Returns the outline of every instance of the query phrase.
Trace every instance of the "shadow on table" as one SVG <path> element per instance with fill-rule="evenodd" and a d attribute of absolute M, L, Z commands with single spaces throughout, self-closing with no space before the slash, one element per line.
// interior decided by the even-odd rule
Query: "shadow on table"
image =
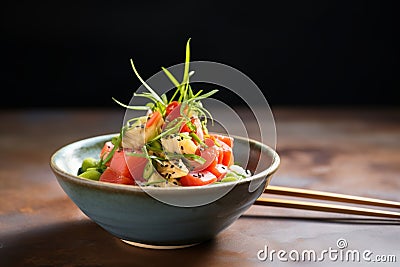
<path fill-rule="evenodd" d="M 334 217 L 316 217 L 294 216 L 277 216 L 259 215 L 245 214 L 240 217 L 247 218 L 258 219 L 267 220 L 265 219 L 272 220 L 282 220 L 289 221 L 287 220 L 298 221 L 306 221 L 313 222 L 328 223 L 347 224 L 351 224 L 358 225 L 356 224 L 369 225 L 400 225 L 400 220 L 396 219 L 384 218 L 352 218 L 348 217 L 344 218 Z"/>
<path fill-rule="evenodd" d="M 116 238 L 108 233 L 99 226 L 93 222 L 85 220 L 68 224 L 62 224 L 45 227 L 16 235 L 11 235 L 5 236 L 0 233 L 0 261 L 2 266 L 174 266 L 205 266 L 212 262 L 210 256 L 216 245 L 215 239 L 192 247 L 173 250 L 156 250 L 140 248 L 129 245 Z"/>

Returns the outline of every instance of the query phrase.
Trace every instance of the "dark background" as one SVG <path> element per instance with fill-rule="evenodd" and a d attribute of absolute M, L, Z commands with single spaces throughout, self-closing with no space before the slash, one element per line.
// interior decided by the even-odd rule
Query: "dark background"
<path fill-rule="evenodd" d="M 140 83 L 132 71 L 129 60 L 133 58 L 143 78 L 147 79 L 160 70 L 161 66 L 167 67 L 184 61 L 186 40 L 191 37 L 192 60 L 206 60 L 227 64 L 245 73 L 260 87 L 271 105 L 352 105 L 397 106 L 400 102 L 397 96 L 399 91 L 399 74 L 398 10 L 394 5 L 395 1 L 239 1 L 208 1 L 75 1 L 14 1 L 1 5 L 1 76 L 2 108 L 79 107 L 119 107 L 111 100 L 111 96 L 127 102 Z"/>

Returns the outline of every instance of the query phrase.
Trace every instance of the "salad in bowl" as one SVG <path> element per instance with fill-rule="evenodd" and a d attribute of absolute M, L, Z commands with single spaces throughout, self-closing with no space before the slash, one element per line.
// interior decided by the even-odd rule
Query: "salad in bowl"
<path fill-rule="evenodd" d="M 182 83 L 180 82 L 165 68 L 162 69 L 176 88 L 169 100 L 165 93 L 160 96 L 142 79 L 131 59 L 132 67 L 136 75 L 148 91 L 143 93 L 134 93 L 135 97 L 147 98 L 149 102 L 142 106 L 132 106 L 124 104 L 113 98 L 116 103 L 128 109 L 143 111 L 143 116 L 131 118 L 123 126 L 118 134 L 106 142 L 97 158 L 90 157 L 83 160 L 77 174 L 80 177 L 103 182 L 132 185 L 163 187 L 190 186 L 202 186 L 220 183 L 237 181 L 252 176 L 250 171 L 235 163 L 233 154 L 234 138 L 224 134 L 214 133 L 209 132 L 207 126 L 209 121 L 213 122 L 212 114 L 203 106 L 202 101 L 218 92 L 218 89 L 207 92 L 201 90 L 195 91 L 189 82 L 190 77 L 194 73 L 189 71 L 190 50 L 189 39 L 186 48 L 186 58 Z"/>
<path fill-rule="evenodd" d="M 113 98 L 120 105 L 136 115 L 125 115 L 125 120 L 119 131 L 76 141 L 60 148 L 51 156 L 50 165 L 62 189 L 84 214 L 112 235 L 131 245 L 147 248 L 164 249 L 181 248 L 198 244 L 211 239 L 235 222 L 256 200 L 268 185 L 280 162 L 279 156 L 273 148 L 261 142 L 244 136 L 223 134 L 219 131 L 209 131 L 214 120 L 220 114 L 206 110 L 204 102 L 219 91 L 197 91 L 192 88 L 189 79 L 193 74 L 189 69 L 189 40 L 186 47 L 186 57 L 182 82 L 178 81 L 166 68 L 162 70 L 174 85 L 174 89 L 167 94 L 159 95 L 140 77 L 131 59 L 132 68 L 144 87 L 144 92 L 135 92 L 135 98 L 143 100 L 143 105 L 127 105 Z"/>

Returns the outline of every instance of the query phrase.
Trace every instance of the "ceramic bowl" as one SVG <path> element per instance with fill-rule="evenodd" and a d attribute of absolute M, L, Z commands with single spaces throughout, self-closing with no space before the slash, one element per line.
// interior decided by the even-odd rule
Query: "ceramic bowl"
<path fill-rule="evenodd" d="M 246 167 L 252 171 L 253 175 L 238 182 L 224 183 L 206 186 L 155 188 L 116 184 L 96 181 L 81 178 L 76 175 L 83 159 L 87 157 L 97 157 L 104 143 L 112 138 L 116 134 L 108 134 L 89 138 L 71 143 L 57 150 L 51 157 L 50 166 L 61 187 L 69 197 L 84 214 L 112 235 L 132 245 L 150 248 L 177 248 L 189 246 L 203 242 L 215 237 L 222 231 L 234 223 L 255 201 L 263 192 L 280 163 L 280 158 L 274 149 L 257 141 L 239 137 L 234 137 L 234 154 L 236 162 L 244 162 Z"/>

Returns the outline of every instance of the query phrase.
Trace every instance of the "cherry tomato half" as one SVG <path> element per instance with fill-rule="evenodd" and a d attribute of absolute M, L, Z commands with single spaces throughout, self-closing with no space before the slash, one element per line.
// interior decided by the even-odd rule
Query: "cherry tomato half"
<path fill-rule="evenodd" d="M 183 176 L 180 180 L 182 186 L 201 186 L 213 183 L 217 181 L 217 177 L 215 175 L 208 171 L 202 171 L 198 172 L 191 172 L 185 176 Z"/>

